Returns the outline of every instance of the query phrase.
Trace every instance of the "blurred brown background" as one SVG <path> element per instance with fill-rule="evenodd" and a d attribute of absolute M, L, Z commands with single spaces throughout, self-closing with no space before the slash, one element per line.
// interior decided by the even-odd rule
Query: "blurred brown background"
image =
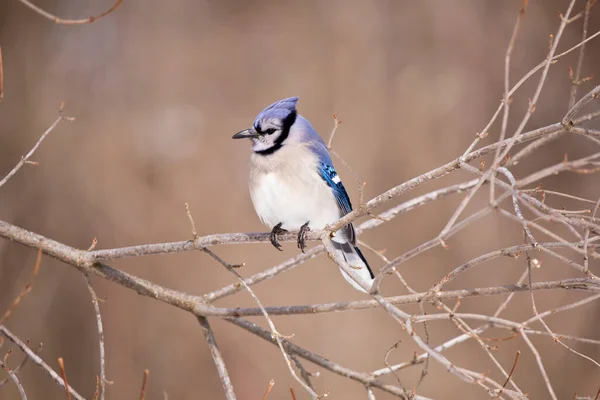
<path fill-rule="evenodd" d="M 188 239 L 191 235 L 183 204 L 189 202 L 200 234 L 265 230 L 254 213 L 246 185 L 249 144 L 229 140 L 232 134 L 249 126 L 257 112 L 277 99 L 300 95 L 299 110 L 327 138 L 336 112 L 343 121 L 333 145 L 367 183 L 366 199 L 459 156 L 488 121 L 502 97 L 504 55 L 521 1 L 275 1 L 125 1 L 115 13 L 91 25 L 57 26 L 15 0 L 0 1 L 0 43 L 4 59 L 5 95 L 0 107 L 0 177 L 7 173 L 55 118 L 61 101 L 76 122 L 62 122 L 33 157 L 39 167 L 26 166 L 0 190 L 0 218 L 76 247 L 87 248 L 96 236 L 101 248 Z M 220 382 L 197 321 L 188 314 L 115 285 L 95 279 L 104 321 L 110 399 L 138 399 L 144 368 L 150 370 L 148 399 L 193 399 L 223 399 Z M 79 271 L 45 257 L 34 289 L 6 325 L 23 339 L 44 343 L 43 357 L 56 368 L 56 357 L 64 357 L 70 384 L 91 399 L 98 367 L 97 331 L 90 297 Z M 382 368 L 385 351 L 398 340 L 404 340 L 390 358 L 393 363 L 409 360 L 417 347 L 383 310 L 275 318 L 280 333 L 295 335 L 294 342 L 359 372 Z M 260 399 L 272 378 L 276 383 L 270 398 L 287 399 L 292 384 L 299 399 L 307 397 L 290 376 L 277 348 L 221 320 L 212 321 L 239 399 Z M 450 250 L 435 249 L 403 265 L 400 269 L 416 290 L 424 290 L 453 268 L 472 257 L 523 241 L 519 226 L 494 214 L 449 241 Z M 305 304 L 367 298 L 351 288 L 331 262 L 321 257 L 254 288 L 265 305 Z M 118 261 L 111 265 L 171 288 L 200 295 L 234 281 L 231 275 L 206 255 L 197 252 Z M 439 234 L 462 197 L 456 196 L 407 214 L 360 237 L 392 258 Z M 531 1 L 513 58 L 512 83 L 543 59 L 567 1 Z M 534 337 L 559 398 L 595 394 L 600 380 L 599 369 L 544 337 Z M 3 240 L 0 244 L 0 309 L 5 309 L 29 278 L 36 252 Z M 529 128 L 558 122 L 568 107 L 568 65 L 576 66 L 576 51 L 551 69 L 547 86 Z M 240 272 L 247 277 L 297 254 L 294 244 L 286 244 L 283 254 L 266 245 L 217 246 L 214 251 L 230 262 L 247 262 Z M 514 381 L 534 399 L 549 398 L 532 354 L 521 340 L 500 343 L 496 355 L 508 371 L 518 348 L 523 352 Z M 525 259 L 500 259 L 483 265 L 452 284 L 452 288 L 513 284 L 525 268 Z M 481 388 L 465 384 L 433 362 L 419 394 L 439 399 L 488 398 Z M 517 177 L 561 161 L 566 151 L 571 159 L 588 153 L 590 146 L 586 140 L 569 136 L 538 152 L 514 170 Z M 593 304 L 548 320 L 555 331 L 599 339 L 597 325 L 600 309 Z M 476 343 L 466 343 L 446 353 L 455 364 L 485 373 L 502 383 L 504 379 Z M 82 18 L 100 13 L 112 5 L 112 0 L 81 1 L 37 1 L 37 5 L 64 18 Z M 330 399 L 366 399 L 362 385 L 324 371 L 314 382 L 319 393 L 331 390 Z M 62 399 L 65 394 L 31 363 L 20 375 L 31 399 Z M 545 187 L 598 199 L 598 177 L 566 174 L 545 181 Z M 535 280 L 575 276 L 567 267 L 541 256 L 543 268 L 535 272 Z M 516 95 L 509 130 L 520 122 L 538 75 Z M 492 313 L 504 297 L 463 300 L 463 312 Z M 538 306 L 544 309 L 581 298 L 581 293 L 538 293 Z M 519 294 L 505 316 L 521 321 L 532 315 L 529 294 Z M 449 321 L 430 324 L 432 345 L 460 334 Z M 401 197 L 406 199 L 444 185 L 473 178 L 462 171 Z M 599 44 L 593 41 L 587 51 L 583 75 L 598 74 Z M 576 44 L 581 35 L 581 19 L 567 28 L 559 51 Z M 226 306 L 255 306 L 250 296 L 243 292 L 216 304 Z M 359 199 L 352 175 L 338 162 L 338 169 L 355 204 Z M 403 384 L 413 388 L 422 368 L 418 367 L 400 373 Z M 406 293 L 392 276 L 383 285 L 385 295 Z M 600 354 L 597 346 L 569 343 L 596 360 Z M 20 398 L 11 383 L 0 388 L 1 399 Z M 590 33 L 600 30 L 600 7 L 592 9 Z M 468 211 L 485 206 L 488 192 L 484 189 Z M 499 135 L 499 124 L 495 124 L 486 145 Z M 599 80 L 594 79 L 578 92 L 581 96 Z M 382 261 L 366 253 L 377 270 Z M 376 391 L 378 400 L 392 397 Z M 495 331 L 489 336 L 505 336 L 507 332 Z M 21 353 L 15 352 L 9 361 L 16 362 Z M 322 370 L 306 362 L 309 371 Z M 575 13 L 585 4 L 578 0 Z M 419 313 L 418 307 L 402 307 Z"/>

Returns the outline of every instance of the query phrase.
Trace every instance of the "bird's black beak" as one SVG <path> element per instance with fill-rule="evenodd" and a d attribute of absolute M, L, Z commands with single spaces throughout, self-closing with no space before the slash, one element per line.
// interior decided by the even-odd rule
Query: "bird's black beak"
<path fill-rule="evenodd" d="M 232 136 L 232 140 L 233 139 L 256 138 L 260 136 L 259 135 L 254 128 L 250 128 L 239 132 Z"/>

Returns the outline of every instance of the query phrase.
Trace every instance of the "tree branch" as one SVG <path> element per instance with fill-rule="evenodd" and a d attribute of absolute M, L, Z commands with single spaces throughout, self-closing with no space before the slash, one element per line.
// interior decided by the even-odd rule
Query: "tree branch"
<path fill-rule="evenodd" d="M 70 385 L 66 384 L 61 376 L 57 373 L 46 363 L 32 350 L 23 342 L 9 331 L 4 325 L 0 325 L 0 333 L 12 342 L 24 352 L 33 362 L 44 370 L 51 378 L 51 379 L 65 390 L 69 392 L 76 400 L 85 400 L 82 396 L 73 389 Z"/>
<path fill-rule="evenodd" d="M 207 318 L 203 317 L 197 317 L 208 345 L 214 362 L 218 372 L 225 394 L 226 400 L 235 400 L 236 398 L 232 384 L 227 371 L 223 357 L 217 345 L 214 334 L 208 322 Z"/>
<path fill-rule="evenodd" d="M 34 11 L 38 14 L 51 21 L 57 24 L 74 25 L 89 24 L 99 20 L 108 15 L 117 9 L 121 4 L 123 0 L 117 0 L 115 4 L 110 8 L 106 11 L 97 16 L 91 16 L 87 18 L 81 19 L 63 19 L 56 16 L 46 11 L 27 0 L 18 0 L 22 3 Z"/>

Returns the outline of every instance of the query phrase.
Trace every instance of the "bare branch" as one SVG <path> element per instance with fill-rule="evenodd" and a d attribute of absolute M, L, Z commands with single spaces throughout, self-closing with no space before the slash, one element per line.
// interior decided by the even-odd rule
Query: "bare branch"
<path fill-rule="evenodd" d="M 71 394 L 76 400 L 86 400 L 62 379 L 59 374 L 58 374 L 21 340 L 10 332 L 4 325 L 0 325 L 0 333 L 3 335 L 21 349 L 31 360 L 45 371 L 52 379 L 56 383 Z"/>
<path fill-rule="evenodd" d="M 271 330 L 271 335 L 276 341 L 279 347 L 290 372 L 290 373 L 299 384 L 310 394 L 313 399 L 319 398 L 315 391 L 299 377 L 294 370 L 289 356 L 284 347 L 282 342 L 282 338 L 291 338 L 292 336 L 283 335 L 279 333 L 269 315 L 258 298 L 249 286 L 245 282 L 243 278 L 237 272 L 232 265 L 223 260 L 214 253 L 208 249 L 204 249 L 204 251 L 224 266 L 226 269 L 237 277 L 241 284 L 250 294 L 259 307 Z"/>
<path fill-rule="evenodd" d="M 545 86 L 547 74 L 556 50 L 570 14 L 575 3 L 575 0 L 571 0 L 568 9 L 565 14 L 558 29 L 555 38 L 552 42 L 550 50 L 546 58 L 546 63 L 542 70 L 542 74 L 533 97 L 530 102 L 529 109 L 525 114 L 520 124 L 511 138 L 510 138 L 502 152 L 496 157 L 494 162 L 490 168 L 484 173 L 479 182 L 469 193 L 464 199 L 439 235 L 440 238 L 443 242 L 453 226 L 483 182 L 488 179 L 497 169 L 500 165 L 501 160 L 503 160 L 511 149 L 517 142 L 531 116 L 535 110 L 536 105 L 543 88 Z"/>
<path fill-rule="evenodd" d="M 41 247 L 38 251 L 36 262 L 30 278 L 28 283 L 26 284 L 18 295 L 14 300 L 10 307 L 6 310 L 4 314 L 0 319 L 0 324 L 2 324 L 9 318 L 12 313 L 20 303 L 25 296 L 30 293 L 33 287 L 33 284 L 38 274 L 41 263 L 42 257 L 42 250 Z"/>
<path fill-rule="evenodd" d="M 67 400 L 71 400 L 71 395 L 69 390 L 67 389 L 68 385 L 67 377 L 63 359 L 62 357 L 58 357 L 58 362 L 63 380 L 65 384 L 65 391 Z"/>
<path fill-rule="evenodd" d="M 574 77 L 572 74 L 571 79 L 572 84 L 568 108 L 572 108 L 575 103 L 576 99 L 577 89 L 581 82 L 581 72 L 583 67 L 583 63 L 585 50 L 585 43 L 580 48 L 577 65 Z M 584 19 L 582 31 L 582 37 L 581 42 L 585 42 L 587 36 L 589 20 L 590 10 L 595 0 L 587 0 L 586 5 L 584 11 Z"/>
<path fill-rule="evenodd" d="M 328 150 L 331 150 L 332 148 L 332 142 L 335 134 L 338 128 L 342 123 L 342 120 L 339 119 L 336 113 L 333 115 L 334 121 L 334 126 L 330 135 L 327 146 Z"/>
<path fill-rule="evenodd" d="M 571 107 L 567 113 L 562 119 L 562 123 L 566 130 L 569 130 L 574 123 L 573 119 L 584 107 L 592 101 L 600 97 L 600 84 L 590 91 Z"/>
<path fill-rule="evenodd" d="M 431 298 L 431 291 L 399 296 L 388 297 L 384 299 L 391 304 L 397 305 L 408 304 L 417 304 L 424 301 L 435 303 L 435 299 L 442 300 L 464 299 L 470 297 L 492 296 L 529 291 L 529 284 L 513 284 L 500 286 L 460 289 L 456 290 L 436 292 L 435 298 Z M 378 306 L 378 302 L 374 300 L 359 300 L 359 301 L 287 306 L 268 306 L 263 308 L 272 316 L 285 315 L 311 315 L 323 313 L 351 311 L 374 308 Z M 530 288 L 535 291 L 560 289 L 565 290 L 574 290 L 590 292 L 600 292 L 600 282 L 587 278 L 573 278 L 557 281 L 537 282 Z M 229 316 L 238 317 L 261 316 L 262 311 L 258 308 L 237 308 L 218 308 L 218 316 Z"/>
<path fill-rule="evenodd" d="M 497 171 L 505 175 L 508 179 L 511 185 L 511 190 L 514 210 L 516 215 L 523 224 L 523 228 L 527 236 L 530 240 L 534 248 L 537 247 L 537 242 L 529 229 L 521 211 L 519 207 L 517 197 L 516 189 L 517 184 L 515 179 L 511 172 L 507 168 L 503 167 L 498 167 Z"/>
<path fill-rule="evenodd" d="M 262 400 L 267 400 L 269 394 L 273 387 L 275 383 L 275 381 L 273 380 L 271 380 L 262 398 Z"/>
<path fill-rule="evenodd" d="M 526 343 L 530 348 L 535 357 L 537 363 L 545 383 L 547 388 L 550 395 L 553 400 L 557 400 L 557 398 L 545 369 L 540 355 L 538 351 L 524 332 L 525 331 L 521 330 L 519 332 Z"/>
<path fill-rule="evenodd" d="M 11 370 L 16 374 L 26 365 L 29 358 L 26 354 L 22 360 L 17 366 Z M 0 382 L 0 386 L 2 386 L 8 382 L 8 381 L 12 378 L 8 377 L 1 381 Z M 42 343 L 40 343 L 35 353 L 38 354 L 40 353 L 43 346 Z"/>
<path fill-rule="evenodd" d="M 2 187 L 11 177 L 15 175 L 18 170 L 25 164 L 37 149 L 49 133 L 53 131 L 60 122 L 65 119 L 68 120 L 72 120 L 72 119 L 62 116 L 62 107 L 61 105 L 60 113 L 59 117 L 55 120 L 47 130 L 43 133 L 34 146 L 24 157 L 22 157 L 19 163 L 0 181 L 0 187 Z"/>
<path fill-rule="evenodd" d="M 99 349 L 100 367 L 99 388 L 98 397 L 100 400 L 104 400 L 105 396 L 105 386 L 107 382 L 105 368 L 105 347 L 103 326 L 99 304 L 99 300 L 94 290 L 90 279 L 88 275 L 84 274 L 84 278 L 92 299 L 96 318 L 98 334 Z"/>
<path fill-rule="evenodd" d="M 4 94 L 4 87 L 3 68 L 2 53 L 2 49 L 0 46 L 0 102 L 2 101 Z"/>
<path fill-rule="evenodd" d="M 584 237 L 583 249 L 584 257 L 584 273 L 588 274 L 589 272 L 589 259 L 588 250 L 589 242 L 590 228 L 586 228 L 585 230 Z M 594 207 L 592 215 L 592 218 L 594 218 L 600 206 L 600 198 L 599 198 Z"/>
<path fill-rule="evenodd" d="M 32 3 L 28 0 L 18 0 L 22 3 L 40 15 L 44 17 L 57 24 L 72 25 L 90 24 L 108 15 L 117 9 L 121 4 L 123 0 L 117 0 L 115 4 L 111 8 L 97 16 L 91 16 L 87 18 L 81 19 L 63 19 L 56 16 L 46 11 Z"/>
<path fill-rule="evenodd" d="M 324 253 L 325 250 L 322 244 L 296 256 L 278 265 L 258 273 L 251 277 L 244 279 L 244 283 L 249 286 L 271 279 L 280 273 L 293 268 Z M 245 288 L 237 283 L 229 285 L 205 295 L 203 297 L 207 302 L 211 303 L 219 299 L 238 292 Z M 319 232 L 307 232 L 313 234 Z"/>
<path fill-rule="evenodd" d="M 9 367 L 5 365 L 4 361 L 0 359 L 0 367 L 7 372 L 10 378 L 15 384 L 19 392 L 20 396 L 22 400 L 27 400 L 27 396 L 25 391 L 17 376 L 14 371 L 9 368 Z"/>
<path fill-rule="evenodd" d="M 509 80 L 511 56 L 525 15 L 528 3 L 528 0 L 523 0 L 522 6 L 521 6 L 505 56 L 504 73 L 504 80 L 503 115 L 500 136 L 500 141 L 505 140 L 511 101 L 509 97 L 510 85 L 510 80 Z M 492 173 L 490 183 L 490 203 L 494 201 L 495 195 L 495 187 L 494 183 L 495 175 Z M 493 163 L 495 165 L 499 162 L 500 148 L 497 148 L 495 152 Z"/>
<path fill-rule="evenodd" d="M 208 344 L 211 354 L 219 375 L 225 394 L 226 400 L 235 400 L 236 398 L 233 387 L 227 371 L 223 357 L 217 345 L 215 337 L 206 317 L 198 317 L 198 320 L 202 328 L 203 333 Z"/>
<path fill-rule="evenodd" d="M 321 356 L 294 344 L 288 339 L 283 338 L 281 342 L 289 353 L 294 354 L 314 364 L 339 375 L 382 390 L 399 396 L 404 399 L 408 399 L 407 394 L 404 390 L 396 386 L 387 384 L 374 378 L 369 373 L 357 372 L 333 362 Z M 278 345 L 270 332 L 249 321 L 239 318 L 228 318 L 227 321 L 242 328 L 263 339 L 275 345 Z"/>
<path fill-rule="evenodd" d="M 142 387 L 140 393 L 140 400 L 145 400 L 145 395 L 146 393 L 149 376 L 149 370 L 147 369 L 145 369 L 143 378 Z"/>

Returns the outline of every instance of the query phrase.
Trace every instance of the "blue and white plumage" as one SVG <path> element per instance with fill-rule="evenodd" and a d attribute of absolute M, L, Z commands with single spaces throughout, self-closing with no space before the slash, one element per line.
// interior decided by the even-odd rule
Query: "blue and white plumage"
<path fill-rule="evenodd" d="M 249 183 L 252 202 L 261 221 L 272 229 L 272 243 L 279 249 L 275 234 L 288 230 L 293 231 L 300 230 L 298 245 L 303 250 L 303 233 L 308 229 L 322 229 L 327 225 L 335 222 L 352 210 L 350 199 L 334 167 L 325 143 L 309 122 L 296 111 L 297 97 L 291 97 L 274 103 L 263 110 L 256 118 L 252 128 L 237 133 L 233 138 L 250 138 L 252 142 Z M 332 240 L 334 245 L 340 256 L 354 268 L 367 287 L 371 286 L 374 276 L 366 260 L 357 245 L 353 224 L 349 224 L 338 231 Z M 345 279 L 358 290 L 365 291 L 349 276 L 341 270 Z"/>

